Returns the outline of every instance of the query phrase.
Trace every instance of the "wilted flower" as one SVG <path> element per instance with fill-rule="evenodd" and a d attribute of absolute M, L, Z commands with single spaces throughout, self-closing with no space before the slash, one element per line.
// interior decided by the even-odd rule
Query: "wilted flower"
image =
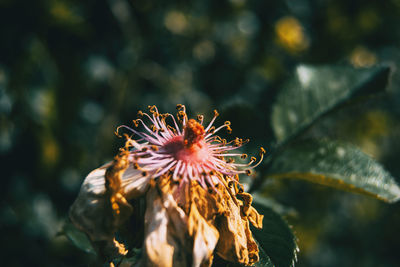
<path fill-rule="evenodd" d="M 265 152 L 261 147 L 260 158 L 257 164 L 253 156 L 248 164 L 235 163 L 235 158 L 245 159 L 247 154 L 231 153 L 248 141 L 237 138 L 229 142 L 214 134 L 222 129 L 231 130 L 229 121 L 217 128 L 212 125 L 218 115 L 217 111 L 207 127 L 203 127 L 203 116 L 199 115 L 196 120 L 188 119 L 183 105 L 178 105 L 177 122 L 172 114 L 160 114 L 155 106 L 149 107 L 151 115 L 139 111 L 139 118 L 133 122 L 136 127 L 143 126 L 144 132 L 121 125 L 117 130 L 126 129 L 132 136 L 126 135 L 126 144 L 112 162 L 93 171 L 86 177 L 78 197 L 70 211 L 70 217 L 76 226 L 88 234 L 102 256 L 109 260 L 119 256 L 129 254 L 128 247 L 142 248 L 142 258 L 139 264 L 153 266 L 211 266 L 214 254 L 227 261 L 250 265 L 259 260 L 258 247 L 249 228 L 249 223 L 258 228 L 262 227 L 262 216 L 251 206 L 252 198 L 250 194 L 244 192 L 243 187 L 239 182 L 239 174 L 248 173 L 260 163 Z M 142 118 L 150 121 L 151 125 L 146 125 Z M 166 120 L 170 120 L 171 124 L 167 124 Z"/>

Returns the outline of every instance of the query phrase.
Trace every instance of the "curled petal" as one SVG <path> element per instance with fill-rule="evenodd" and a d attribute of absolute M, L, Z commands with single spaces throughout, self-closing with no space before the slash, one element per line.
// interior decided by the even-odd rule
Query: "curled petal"
<path fill-rule="evenodd" d="M 251 196 L 245 193 L 241 193 L 243 201 L 238 200 L 235 196 L 229 193 L 227 189 L 224 188 L 220 191 L 221 197 L 218 202 L 220 205 L 220 209 L 225 211 L 216 218 L 216 224 L 220 234 L 220 238 L 216 248 L 216 253 L 222 258 L 229 261 L 236 262 L 247 265 L 251 265 L 259 260 L 258 251 L 259 253 L 258 247 L 253 238 L 249 226 L 249 221 L 257 227 L 262 227 L 262 222 L 263 216 L 258 214 L 256 210 L 251 205 Z"/>
<path fill-rule="evenodd" d="M 216 248 L 216 251 L 219 256 L 227 261 L 238 262 L 242 264 L 248 264 L 249 260 L 247 246 L 247 236 L 244 228 L 243 221 L 240 215 L 240 209 L 229 196 L 225 196 L 225 212 L 220 216 L 216 220 L 218 225 L 218 229 L 220 234 L 220 238 Z"/>
<path fill-rule="evenodd" d="M 145 233 L 144 248 L 145 256 L 144 261 L 146 266 L 163 266 L 167 267 L 171 266 L 187 266 L 187 254 L 185 251 L 186 246 L 184 235 L 186 227 L 185 224 L 184 213 L 179 211 L 172 198 L 168 198 L 164 201 L 155 187 L 153 187 L 148 192 L 146 196 L 147 209 L 145 215 Z"/>
<path fill-rule="evenodd" d="M 134 169 L 127 160 L 126 154 L 121 154 L 116 157 L 114 161 L 92 171 L 85 179 L 77 198 L 71 207 L 69 215 L 72 221 L 77 228 L 87 233 L 100 255 L 106 258 L 112 258 L 119 255 L 123 255 L 121 248 L 118 244 L 114 237 L 116 231 L 129 217 L 132 214 L 133 208 L 128 202 L 127 197 L 137 197 L 143 194 L 147 190 L 149 177 L 144 177 L 140 171 Z"/>
<path fill-rule="evenodd" d="M 121 178 L 121 186 L 123 194 L 127 200 L 137 198 L 141 196 L 145 193 L 149 186 L 149 182 L 151 178 L 151 173 L 144 175 L 141 171 L 134 169 L 132 165 L 125 170 L 125 171 Z"/>
<path fill-rule="evenodd" d="M 113 218 L 112 211 L 109 200 L 106 195 L 105 180 L 105 175 L 106 169 L 112 164 L 107 164 L 91 172 L 85 179 L 77 198 L 71 207 L 69 214 L 72 221 L 78 228 L 88 234 L 92 241 L 109 240 L 113 238 Z"/>
<path fill-rule="evenodd" d="M 193 239 L 193 260 L 192 267 L 205 266 L 211 266 L 213 257 L 213 252 L 217 243 L 219 238 L 219 234 L 217 229 L 212 225 L 205 220 L 200 214 L 194 202 L 192 204 L 188 220 L 188 228 L 189 234 Z"/>
<path fill-rule="evenodd" d="M 263 228 L 262 223 L 264 215 L 260 215 L 254 207 L 250 207 L 248 216 L 248 220 L 252 223 L 253 226 L 259 229 Z"/>

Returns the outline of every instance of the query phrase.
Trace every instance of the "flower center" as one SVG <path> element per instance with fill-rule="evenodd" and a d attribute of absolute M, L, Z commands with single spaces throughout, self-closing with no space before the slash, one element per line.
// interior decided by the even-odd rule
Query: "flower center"
<path fill-rule="evenodd" d="M 184 130 L 184 144 L 186 148 L 191 148 L 194 144 L 199 144 L 204 138 L 205 131 L 203 126 L 195 120 L 194 119 L 190 119 L 187 123 Z"/>
<path fill-rule="evenodd" d="M 199 163 L 205 161 L 209 156 L 209 150 L 207 149 L 207 145 L 204 139 L 205 131 L 203 126 L 199 123 L 193 119 L 189 119 L 184 129 L 184 136 L 177 136 L 171 139 L 168 143 L 164 145 L 166 151 L 174 156 L 176 160 L 181 160 L 185 162 Z"/>

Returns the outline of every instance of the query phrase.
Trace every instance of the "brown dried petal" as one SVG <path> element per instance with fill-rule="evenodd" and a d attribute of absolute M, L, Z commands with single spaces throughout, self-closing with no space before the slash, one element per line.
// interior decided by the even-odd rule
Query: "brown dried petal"
<path fill-rule="evenodd" d="M 243 222 L 247 239 L 247 248 L 248 252 L 249 262 L 244 264 L 246 264 L 251 265 L 259 261 L 259 251 L 258 246 L 255 242 L 253 238 L 252 234 L 249 227 L 249 221 L 247 220 L 243 220 Z"/>
<path fill-rule="evenodd" d="M 69 215 L 73 223 L 81 230 L 87 233 L 92 241 L 108 240 L 112 239 L 113 230 L 111 229 L 113 224 L 113 216 L 109 200 L 106 195 L 105 182 L 105 173 L 110 164 L 107 164 L 91 172 L 85 179 L 77 198 L 71 207 Z"/>
<path fill-rule="evenodd" d="M 155 186 L 148 191 L 146 198 L 147 207 L 145 215 L 145 230 L 144 251 L 145 255 L 144 262 L 146 266 L 163 266 L 167 267 L 172 266 L 187 266 L 187 254 L 184 249 L 188 247 L 185 243 L 184 233 L 186 229 L 185 222 L 185 215 L 176 204 L 174 200 L 170 197 L 163 201 Z"/>
<path fill-rule="evenodd" d="M 252 223 L 253 226 L 259 229 L 261 229 L 263 226 L 262 222 L 263 220 L 264 215 L 260 215 L 254 207 L 250 207 L 248 216 L 248 220 Z"/>
<path fill-rule="evenodd" d="M 192 266 L 211 266 L 212 263 L 213 253 L 214 250 L 219 238 L 219 234 L 217 229 L 212 225 L 205 220 L 200 214 L 196 206 L 195 202 L 192 202 L 191 208 L 188 220 L 188 228 L 189 234 L 193 239 L 193 261 Z"/>
<path fill-rule="evenodd" d="M 134 170 L 131 166 L 126 169 L 121 169 L 115 176 L 110 174 L 110 170 L 115 162 L 106 164 L 90 173 L 85 179 L 81 187 L 81 189 L 77 198 L 71 207 L 69 215 L 76 227 L 88 234 L 92 241 L 111 240 L 117 227 L 130 215 L 132 209 L 130 205 L 127 201 L 126 196 L 138 196 L 144 193 L 147 188 L 147 179 L 150 177 L 143 177 L 139 170 Z M 113 184 L 108 191 L 106 188 L 106 172 L 108 168 L 108 184 Z M 114 179 L 121 179 L 121 181 L 117 181 Z M 120 187 L 120 192 L 116 191 Z"/>
<path fill-rule="evenodd" d="M 247 247 L 247 237 L 243 225 L 243 221 L 240 215 L 240 209 L 234 202 L 230 196 L 226 191 L 223 191 L 224 195 L 222 199 L 221 198 L 221 203 L 224 207 L 225 212 L 217 218 L 217 227 L 220 234 L 220 238 L 218 243 L 216 249 L 217 254 L 222 258 L 229 261 L 242 263 L 243 264 L 247 264 L 249 261 Z"/>
<path fill-rule="evenodd" d="M 247 265 L 250 265 L 258 261 L 258 247 L 253 238 L 249 226 L 249 219 L 257 227 L 262 227 L 262 220 L 263 216 L 258 214 L 254 208 L 250 206 L 251 202 L 251 196 L 248 194 L 244 194 L 243 202 L 239 200 L 233 195 L 229 193 L 227 189 L 222 188 L 221 192 L 221 197 L 219 201 L 221 208 L 224 212 L 216 218 L 216 225 L 220 234 L 220 238 L 216 248 L 216 253 L 222 258 L 229 261 L 236 262 Z"/>

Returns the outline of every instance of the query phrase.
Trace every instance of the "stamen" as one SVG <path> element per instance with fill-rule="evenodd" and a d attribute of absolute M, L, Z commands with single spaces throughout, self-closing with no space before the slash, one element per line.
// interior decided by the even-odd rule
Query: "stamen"
<path fill-rule="evenodd" d="M 202 115 L 197 115 L 197 119 L 200 124 L 203 124 L 204 116 Z"/>

